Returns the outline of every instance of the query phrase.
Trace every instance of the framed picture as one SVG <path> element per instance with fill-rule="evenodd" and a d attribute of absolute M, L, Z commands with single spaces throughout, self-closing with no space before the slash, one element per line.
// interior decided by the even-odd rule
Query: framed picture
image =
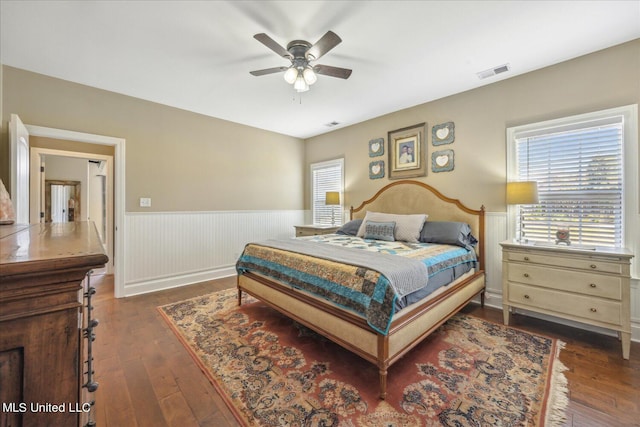
<path fill-rule="evenodd" d="M 426 122 L 416 125 L 388 132 L 388 149 L 389 179 L 402 179 L 412 177 L 425 176 L 427 172 L 427 168 L 425 164 L 426 149 L 425 136 L 425 132 Z"/>
<path fill-rule="evenodd" d="M 384 138 L 378 138 L 369 141 L 369 157 L 376 157 L 380 156 L 384 154 Z"/>
<path fill-rule="evenodd" d="M 384 160 L 379 160 L 381 161 L 376 161 L 370 162 L 369 167 L 369 178 L 372 179 L 378 179 L 383 178 L 385 174 L 384 165 Z"/>
<path fill-rule="evenodd" d="M 454 169 L 454 150 L 443 150 L 432 153 L 432 172 L 441 172 L 450 171 Z"/>

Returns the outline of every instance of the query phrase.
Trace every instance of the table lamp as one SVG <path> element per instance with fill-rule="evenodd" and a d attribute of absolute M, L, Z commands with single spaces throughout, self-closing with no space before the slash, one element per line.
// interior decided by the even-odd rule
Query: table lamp
<path fill-rule="evenodd" d="M 340 193 L 331 191 L 330 192 L 326 192 L 325 197 L 325 205 L 330 206 L 332 206 L 332 226 L 335 226 L 335 207 L 336 205 L 340 205 Z"/>
<path fill-rule="evenodd" d="M 519 205 L 534 204 L 539 202 L 537 182 L 535 181 L 524 181 L 520 182 L 508 182 L 506 189 L 506 203 L 512 205 Z M 518 215 L 519 223 L 519 235 L 518 242 L 526 242 L 524 235 L 523 216 L 521 210 Z"/>

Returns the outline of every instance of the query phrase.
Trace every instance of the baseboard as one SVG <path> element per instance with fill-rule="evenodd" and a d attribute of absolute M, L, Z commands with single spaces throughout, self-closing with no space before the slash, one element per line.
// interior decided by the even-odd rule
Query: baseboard
<path fill-rule="evenodd" d="M 195 272 L 191 272 L 167 277 L 162 277 L 145 280 L 132 283 L 125 283 L 123 297 L 127 297 L 137 295 L 169 289 L 221 278 L 228 277 L 236 275 L 235 265 L 224 266 L 209 270 Z"/>

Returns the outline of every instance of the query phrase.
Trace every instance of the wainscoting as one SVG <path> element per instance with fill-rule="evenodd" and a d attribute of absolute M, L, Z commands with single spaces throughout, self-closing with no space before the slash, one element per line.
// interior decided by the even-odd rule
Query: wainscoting
<path fill-rule="evenodd" d="M 310 212 L 301 210 L 291 211 L 236 211 L 202 212 L 126 213 L 127 240 L 125 244 L 126 263 L 124 297 L 235 275 L 235 261 L 247 242 L 266 239 L 295 237 L 294 225 L 306 224 L 310 217 Z M 502 271 L 500 242 L 507 238 L 507 213 L 490 212 L 486 214 L 485 268 L 487 280 L 486 305 L 501 308 L 502 296 Z M 640 285 L 638 280 L 632 280 L 631 299 L 632 335 L 634 340 L 640 340 Z M 552 319 L 553 320 L 579 327 L 585 325 Z M 526 313 L 544 319 L 551 319 L 547 316 Z M 589 328 L 604 333 L 609 331 Z"/>
<path fill-rule="evenodd" d="M 305 210 L 297 211 L 247 211 L 127 213 L 125 217 L 127 234 L 125 245 L 126 266 L 125 274 L 124 297 L 210 280 L 235 274 L 235 262 L 246 244 L 251 241 L 273 238 L 286 238 L 295 236 L 294 225 L 304 224 Z"/>

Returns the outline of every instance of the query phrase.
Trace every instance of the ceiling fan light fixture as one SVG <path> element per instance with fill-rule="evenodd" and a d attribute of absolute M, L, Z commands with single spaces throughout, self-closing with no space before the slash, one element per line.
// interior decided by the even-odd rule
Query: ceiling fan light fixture
<path fill-rule="evenodd" d="M 317 76 L 311 67 L 308 67 L 304 69 L 303 73 L 303 77 L 305 81 L 308 85 L 313 85 L 317 80 Z"/>
<path fill-rule="evenodd" d="M 309 64 L 323 56 L 342 41 L 340 37 L 332 31 L 327 31 L 314 45 L 304 40 L 294 40 L 288 43 L 286 49 L 265 33 L 254 34 L 254 38 L 281 57 L 288 59 L 291 63 L 290 67 L 282 66 L 252 71 L 249 73 L 254 76 L 262 76 L 284 71 L 284 79 L 287 83 L 292 84 L 297 92 L 304 92 L 309 90 L 309 86 L 315 83 L 320 75 L 344 79 L 348 79 L 353 70 L 319 64 L 313 65 Z"/>
<path fill-rule="evenodd" d="M 295 84 L 294 83 L 298 77 L 298 71 L 295 67 L 291 66 L 293 67 L 288 68 L 286 72 L 284 74 L 284 79 L 287 83 L 291 84 Z"/>
<path fill-rule="evenodd" d="M 298 92 L 304 92 L 309 90 L 309 86 L 302 75 L 298 73 L 298 76 L 295 81 L 294 85 L 294 89 Z"/>

